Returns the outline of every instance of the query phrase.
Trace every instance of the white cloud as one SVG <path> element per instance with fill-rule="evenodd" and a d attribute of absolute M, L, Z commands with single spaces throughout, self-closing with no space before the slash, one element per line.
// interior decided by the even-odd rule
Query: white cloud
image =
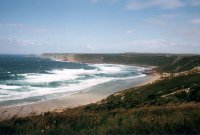
<path fill-rule="evenodd" d="M 24 27 L 25 25 L 24 24 L 16 23 L 0 23 L 0 26 L 9 26 L 20 27 Z"/>
<path fill-rule="evenodd" d="M 90 45 L 86 45 L 86 47 L 87 49 L 92 51 L 97 50 L 96 48 Z"/>
<path fill-rule="evenodd" d="M 134 41 L 130 44 L 135 45 L 150 47 L 165 47 L 174 46 L 177 44 L 173 42 L 165 39 L 151 39 L 149 40 L 138 40 Z"/>
<path fill-rule="evenodd" d="M 137 10 L 145 8 L 154 8 L 152 7 L 167 9 L 172 9 L 182 7 L 186 4 L 182 3 L 184 2 L 180 0 L 139 0 L 141 1 L 137 0 L 132 0 L 128 1 L 128 2 L 125 7 L 128 10 Z"/>
<path fill-rule="evenodd" d="M 186 27 L 185 25 L 181 25 L 179 26 L 175 26 L 167 29 L 166 34 L 167 32 L 166 37 L 167 37 L 171 38 L 178 41 L 177 42 L 177 43 L 181 42 L 185 42 L 185 43 L 187 42 L 190 47 L 193 44 L 199 44 L 199 50 L 200 48 L 200 28 L 199 28 L 195 26 L 195 27 L 191 25 L 190 25 Z"/>
<path fill-rule="evenodd" d="M 161 25 L 162 27 L 162 25 L 166 25 L 166 22 L 163 20 L 159 18 L 152 18 L 148 20 L 149 23 L 157 25 Z"/>
<path fill-rule="evenodd" d="M 200 29 L 198 28 L 182 28 L 182 29 L 179 33 L 180 33 L 182 37 L 180 38 L 183 38 L 189 41 L 194 42 L 200 43 Z M 178 30 L 176 30 L 176 31 L 178 34 Z"/>
<path fill-rule="evenodd" d="M 103 2 L 106 3 L 104 2 L 111 4 L 113 4 L 117 2 L 118 1 L 120 0 L 90 0 L 91 3 L 95 4 L 96 3 Z"/>
<path fill-rule="evenodd" d="M 32 41 L 28 40 L 21 40 L 9 38 L 0 38 L 0 46 L 4 45 L 13 46 L 17 46 L 15 45 L 20 46 L 32 46 L 35 45 L 33 46 L 38 45 Z"/>
<path fill-rule="evenodd" d="M 42 52 L 46 52 L 43 50 L 45 50 L 44 46 L 48 47 L 45 44 L 37 41 L 25 40 L 21 39 L 5 38 L 0 38 L 0 53 L 15 54 L 36 54 Z"/>
<path fill-rule="evenodd" d="M 125 33 L 126 34 L 130 35 L 134 33 L 133 30 L 126 30 Z"/>
<path fill-rule="evenodd" d="M 182 15 L 174 14 L 161 14 L 157 15 L 149 19 L 147 19 L 147 22 L 155 25 L 165 26 L 172 22 L 172 19 L 177 19 Z"/>
<path fill-rule="evenodd" d="M 163 19 L 172 19 L 177 18 L 182 16 L 179 14 L 162 14 L 157 16 Z"/>
<path fill-rule="evenodd" d="M 192 24 L 200 24 L 200 18 L 197 18 L 190 21 Z"/>
<path fill-rule="evenodd" d="M 90 0 L 92 4 L 93 3 L 96 3 L 100 0 Z"/>
<path fill-rule="evenodd" d="M 195 7 L 200 6 L 200 0 L 188 0 L 188 1 L 190 5 Z"/>
<path fill-rule="evenodd" d="M 50 30 L 43 28 L 37 27 L 29 25 L 18 23 L 0 23 L 0 27 L 13 28 L 20 29 L 21 30 L 22 29 L 31 31 L 40 32 L 47 32 Z"/>
<path fill-rule="evenodd" d="M 163 39 L 150 39 L 148 40 L 136 40 L 132 42 L 128 43 L 130 49 L 141 52 L 145 52 L 160 53 L 200 53 L 200 46 L 197 42 L 193 42 L 187 41 L 189 42 L 183 41 L 178 41 Z"/>

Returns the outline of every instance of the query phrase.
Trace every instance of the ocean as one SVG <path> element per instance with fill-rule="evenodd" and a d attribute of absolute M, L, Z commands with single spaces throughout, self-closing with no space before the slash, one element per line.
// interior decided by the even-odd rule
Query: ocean
<path fill-rule="evenodd" d="M 102 85 L 105 83 L 128 79 L 145 77 L 147 75 L 143 74 L 145 68 L 133 66 L 124 65 L 108 64 L 93 64 L 79 63 L 58 61 L 45 58 L 26 55 L 0 55 L 0 106 L 11 105 L 24 104 L 42 101 L 76 93 L 79 92 L 83 92 L 90 88 L 101 84 Z"/>

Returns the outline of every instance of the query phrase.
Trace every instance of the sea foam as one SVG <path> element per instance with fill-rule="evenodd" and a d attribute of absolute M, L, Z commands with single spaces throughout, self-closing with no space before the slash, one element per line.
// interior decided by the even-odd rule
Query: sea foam
<path fill-rule="evenodd" d="M 85 90 L 89 88 L 106 82 L 120 80 L 131 79 L 140 77 L 144 77 L 146 76 L 140 72 L 144 70 L 143 68 L 123 65 L 107 64 L 90 64 L 89 66 L 94 68 L 90 69 L 86 69 L 82 68 L 76 69 L 69 69 L 65 68 L 61 69 L 56 69 L 50 70 L 45 73 L 29 73 L 19 74 L 17 75 L 23 77 L 22 79 L 9 81 L 13 84 L 12 85 L 6 84 L 0 85 L 0 101 L 19 100 L 30 98 L 39 97 L 43 100 L 45 96 L 47 99 L 50 94 L 51 96 L 56 95 L 71 94 L 75 92 L 79 92 Z M 135 73 L 134 75 L 130 76 L 130 74 L 132 74 Z M 52 86 L 52 83 L 57 85 Z M 117 77 L 115 76 L 117 73 Z M 74 83 L 71 82 L 76 82 Z"/>

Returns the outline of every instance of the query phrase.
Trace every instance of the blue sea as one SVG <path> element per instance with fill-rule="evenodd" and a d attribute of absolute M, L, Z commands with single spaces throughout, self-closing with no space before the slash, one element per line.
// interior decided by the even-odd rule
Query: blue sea
<path fill-rule="evenodd" d="M 0 55 L 0 106 L 18 104 L 31 103 L 50 99 L 59 97 L 64 95 L 68 95 L 79 92 L 83 92 L 88 89 L 95 86 L 109 82 L 120 80 L 124 80 L 134 78 L 146 77 L 143 72 L 146 68 L 132 66 L 111 64 L 94 64 L 78 63 L 58 61 L 35 56 L 25 55 Z"/>

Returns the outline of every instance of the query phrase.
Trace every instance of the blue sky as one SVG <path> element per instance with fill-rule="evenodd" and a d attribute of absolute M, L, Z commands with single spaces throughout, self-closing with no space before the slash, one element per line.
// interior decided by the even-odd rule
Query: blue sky
<path fill-rule="evenodd" d="M 0 53 L 23 54 L 38 54 L 47 52 L 76 53 L 110 53 L 133 52 L 167 53 L 200 53 L 200 0 L 0 0 Z"/>

